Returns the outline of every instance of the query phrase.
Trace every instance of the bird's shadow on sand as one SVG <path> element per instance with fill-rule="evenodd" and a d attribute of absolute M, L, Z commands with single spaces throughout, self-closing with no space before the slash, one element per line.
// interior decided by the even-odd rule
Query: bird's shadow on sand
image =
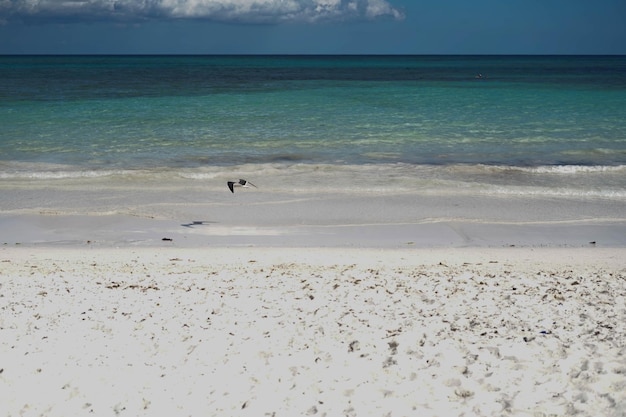
<path fill-rule="evenodd" d="M 212 221 L 190 221 L 192 222 L 181 224 L 182 228 L 183 227 L 193 228 L 194 227 L 212 224 L 218 222 Z"/>

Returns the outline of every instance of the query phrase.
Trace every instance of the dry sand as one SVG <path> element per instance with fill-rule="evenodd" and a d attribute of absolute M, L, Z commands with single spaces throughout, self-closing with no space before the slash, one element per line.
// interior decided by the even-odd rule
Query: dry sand
<path fill-rule="evenodd" d="M 462 416 L 626 416 L 626 251 L 622 248 L 503 248 L 409 249 L 167 248 L 13 247 L 0 248 L 0 416 L 166 416 Z"/>

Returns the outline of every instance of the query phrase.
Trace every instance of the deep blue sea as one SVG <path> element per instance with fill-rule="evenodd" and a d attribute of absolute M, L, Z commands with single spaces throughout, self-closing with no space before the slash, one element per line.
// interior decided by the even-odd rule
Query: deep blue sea
<path fill-rule="evenodd" d="M 626 57 L 618 56 L 0 56 L 0 179 L 85 177 L 127 172 L 181 172 L 188 176 L 245 166 L 249 172 L 257 168 L 334 167 L 342 171 L 367 167 L 394 177 L 393 169 L 424 174 L 442 167 L 448 175 L 506 185 L 512 170 L 534 176 L 531 182 L 539 184 L 551 182 L 540 176 L 573 173 L 579 176 L 561 181 L 584 183 L 586 173 L 596 176 L 588 183 L 589 190 L 607 183 L 611 194 L 626 188 Z"/>

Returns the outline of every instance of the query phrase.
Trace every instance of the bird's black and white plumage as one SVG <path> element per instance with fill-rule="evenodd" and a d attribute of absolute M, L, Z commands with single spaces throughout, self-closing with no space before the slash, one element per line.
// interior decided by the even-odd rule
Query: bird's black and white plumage
<path fill-rule="evenodd" d="M 234 188 L 236 187 L 240 187 L 247 188 L 250 186 L 257 188 L 255 185 L 248 181 L 243 179 L 239 179 L 237 182 L 233 181 L 228 181 L 227 183 L 228 187 L 233 194 L 234 192 Z"/>

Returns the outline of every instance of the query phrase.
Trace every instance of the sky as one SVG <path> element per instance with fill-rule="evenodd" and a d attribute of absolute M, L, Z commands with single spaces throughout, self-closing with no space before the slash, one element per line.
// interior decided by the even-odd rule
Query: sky
<path fill-rule="evenodd" d="M 626 54 L 626 0 L 175 0 L 0 0 L 0 54 Z"/>

